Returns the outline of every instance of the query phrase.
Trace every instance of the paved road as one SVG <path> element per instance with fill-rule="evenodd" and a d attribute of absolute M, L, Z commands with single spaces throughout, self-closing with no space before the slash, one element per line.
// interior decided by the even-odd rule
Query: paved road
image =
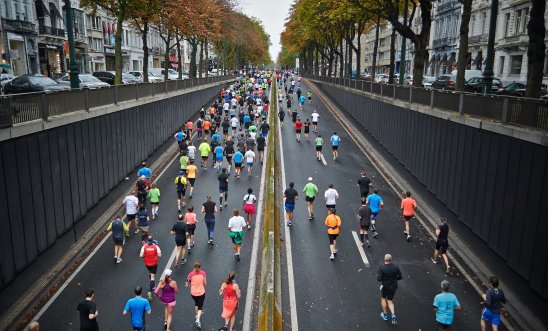
<path fill-rule="evenodd" d="M 440 291 L 440 282 L 444 279 L 451 281 L 451 291 L 456 294 L 463 308 L 455 317 L 454 328 L 462 330 L 478 329 L 481 309 L 480 298 L 459 272 L 446 276 L 443 264 L 433 264 L 430 260 L 435 243 L 414 223 L 411 229 L 412 237 L 410 243 L 405 240 L 399 207 L 401 197 L 396 195 L 334 118 L 314 95 L 312 105 L 306 104 L 303 112 L 299 111 L 299 115 L 303 121 L 311 115 L 314 106 L 320 112 L 319 133 L 324 139 L 324 153 L 326 165 L 315 159 L 314 134 L 310 134 L 310 140 L 296 141 L 294 128 L 290 125 L 291 119 L 286 116 L 282 137 L 287 182 L 293 181 L 300 195 L 291 232 L 291 237 L 298 322 L 300 330 L 362 330 L 366 328 L 374 330 L 391 329 L 393 325 L 380 319 L 379 285 L 376 279 L 376 272 L 386 253 L 392 254 L 403 275 L 394 301 L 400 329 L 411 330 L 432 330 L 436 325 L 432 305 L 434 296 Z M 371 239 L 373 247 L 364 250 L 371 267 L 366 267 L 352 233 L 358 232 L 357 211 L 359 207 L 359 191 L 356 183 L 362 170 L 366 171 L 383 198 L 385 207 L 378 216 L 377 227 L 380 234 L 377 239 Z M 341 197 L 337 204 L 337 210 L 342 220 L 342 228 L 337 245 L 339 253 L 335 261 L 329 261 L 329 245 L 324 221 L 327 214 L 322 194 L 331 182 Z M 307 218 L 306 205 L 302 189 L 310 175 L 320 190 L 320 196 L 315 203 L 315 219 L 310 222 Z M 332 158 L 329 138 L 334 130 L 341 137 L 340 156 L 335 162 Z M 301 83 L 301 89 L 305 95 L 308 87 Z M 284 316 L 288 317 L 287 306 Z M 279 105 L 285 108 L 285 101 Z M 289 289 L 286 281 L 284 289 Z M 295 94 L 293 104 L 297 103 Z"/>
<path fill-rule="evenodd" d="M 219 287 L 229 271 L 236 271 L 236 280 L 243 291 L 237 316 L 236 327 L 241 328 L 243 318 L 250 258 L 254 228 L 247 232 L 242 249 L 241 262 L 235 262 L 227 227 L 228 220 L 231 216 L 232 208 L 241 208 L 243 197 L 249 187 L 253 188 L 254 192 L 258 197 L 261 174 L 261 168 L 257 163 L 251 176 L 243 172 L 241 178 L 236 180 L 232 174 L 229 180 L 229 192 L 228 207 L 216 215 L 215 246 L 211 247 L 207 243 L 206 228 L 199 210 L 207 195 L 211 195 L 218 205 L 218 189 L 217 173 L 211 166 L 207 171 L 199 171 L 193 198 L 190 202 L 198 211 L 199 222 L 196 232 L 196 243 L 186 265 L 182 266 L 175 270 L 173 279 L 177 281 L 180 289 L 174 313 L 173 330 L 186 330 L 194 328 L 194 313 L 193 302 L 188 289 L 184 288 L 184 282 L 195 260 L 201 260 L 203 269 L 207 274 L 206 297 L 202 319 L 203 330 L 216 330 L 225 324 L 221 317 L 222 299 L 218 294 Z M 134 297 L 133 286 L 140 285 L 148 289 L 148 274 L 143 262 L 139 257 L 140 243 L 140 236 L 132 233 L 124 248 L 122 264 L 113 264 L 113 244 L 110 237 L 106 242 L 39 320 L 43 330 L 79 330 L 79 323 L 76 308 L 77 303 L 84 299 L 84 290 L 92 287 L 96 293 L 96 300 L 100 314 L 98 320 L 101 330 L 120 330 L 129 328 L 129 317 L 121 315 L 127 299 Z M 163 255 L 160 259 L 158 272 L 163 271 L 175 246 L 174 238 L 170 233 L 171 227 L 177 219 L 176 188 L 173 182 L 179 170 L 178 160 L 172 163 L 157 183 L 162 195 L 158 220 L 151 223 L 151 233 L 159 242 Z M 164 318 L 163 306 L 155 297 L 152 302 L 152 315 L 147 317 L 147 330 L 162 330 Z"/>

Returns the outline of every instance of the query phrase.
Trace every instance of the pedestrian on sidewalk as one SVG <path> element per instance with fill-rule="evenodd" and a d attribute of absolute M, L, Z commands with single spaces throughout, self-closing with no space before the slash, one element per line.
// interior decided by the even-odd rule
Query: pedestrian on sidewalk
<path fill-rule="evenodd" d="M 198 260 L 194 264 L 194 270 L 190 273 L 188 275 L 186 280 L 185 287 L 190 287 L 190 292 L 191 296 L 194 301 L 195 313 L 195 325 L 197 329 L 201 329 L 201 318 L 206 291 L 205 288 L 207 284 L 206 275 L 205 271 L 201 270 L 201 264 Z"/>
<path fill-rule="evenodd" d="M 364 238 L 366 244 L 368 248 L 372 246 L 369 241 L 369 237 L 368 233 L 371 222 L 371 218 L 372 214 L 371 210 L 365 198 L 361 198 L 360 203 L 361 201 L 361 206 L 358 211 L 359 226 L 360 240 L 362 246 L 364 246 Z"/>
<path fill-rule="evenodd" d="M 174 183 L 177 187 L 177 203 L 178 211 L 180 214 L 181 210 L 181 207 L 185 208 L 186 204 L 186 192 L 187 180 L 185 176 L 185 172 L 181 170 L 180 169 L 179 174 L 176 178 L 175 177 Z"/>
<path fill-rule="evenodd" d="M 325 224 L 327 227 L 328 236 L 330 245 L 330 253 L 331 251 L 330 260 L 334 260 L 336 254 L 338 253 L 336 247 L 336 240 L 340 232 L 341 222 L 340 217 L 336 213 L 336 208 L 332 208 L 328 210 L 328 214 L 325 220 Z"/>
<path fill-rule="evenodd" d="M 156 183 L 151 184 L 151 188 L 148 192 L 148 198 L 151 204 L 152 219 L 154 220 L 158 218 L 159 203 L 160 197 L 160 191 L 158 188 Z"/>
<path fill-rule="evenodd" d="M 316 159 L 319 161 L 321 161 L 322 152 L 323 144 L 323 139 L 320 133 L 318 135 L 315 140 L 316 150 Z"/>
<path fill-rule="evenodd" d="M 397 322 L 393 300 L 397 289 L 397 282 L 403 278 L 399 267 L 392 263 L 392 257 L 390 254 L 386 254 L 384 258 L 384 264 L 379 267 L 377 275 L 377 281 L 381 282 L 380 292 L 381 290 L 381 305 L 382 311 L 380 315 L 383 320 L 387 321 L 389 317 L 387 313 L 387 306 L 390 311 L 392 324 L 397 324 Z"/>
<path fill-rule="evenodd" d="M 126 213 L 128 232 L 129 233 L 132 223 L 134 223 L 134 226 L 136 233 L 138 228 L 138 223 L 136 219 L 136 217 L 138 210 L 139 200 L 136 196 L 137 192 L 133 190 L 130 195 L 126 196 L 123 201 L 122 203 L 125 207 L 126 209 Z"/>
<path fill-rule="evenodd" d="M 305 192 L 305 199 L 307 203 L 308 220 L 309 219 L 310 221 L 314 217 L 313 204 L 319 190 L 318 190 L 317 186 L 313 183 L 313 179 L 312 177 L 308 177 L 308 183 L 304 186 L 303 191 L 304 194 Z"/>
<path fill-rule="evenodd" d="M 77 304 L 77 310 L 80 316 L 80 330 L 87 331 L 99 331 L 99 325 L 98 327 L 97 317 L 99 314 L 96 303 L 93 301 L 94 297 L 94 289 L 88 289 L 85 293 L 85 300 Z"/>
<path fill-rule="evenodd" d="M 414 212 L 417 208 L 415 200 L 411 198 L 411 192 L 407 191 L 409 192 L 406 192 L 406 196 L 401 202 L 401 207 L 403 214 L 403 220 L 405 224 L 404 236 L 405 234 L 407 239 L 405 240 L 410 241 L 411 236 L 410 235 L 410 227 L 409 223 L 412 217 L 413 219 L 414 215 Z"/>
<path fill-rule="evenodd" d="M 206 225 L 208 238 L 208 244 L 213 245 L 214 236 L 215 220 L 215 214 L 217 211 L 216 203 L 212 201 L 211 196 L 207 196 L 207 201 L 203 204 L 201 209 L 201 213 L 205 214 L 204 217 L 204 221 Z"/>
<path fill-rule="evenodd" d="M 370 188 L 372 184 L 371 180 L 366 176 L 366 172 L 362 171 L 358 180 L 357 184 L 360 190 L 360 197 L 362 198 L 366 198 L 368 197 Z"/>
<path fill-rule="evenodd" d="M 233 244 L 233 248 L 235 255 L 235 259 L 238 263 L 240 260 L 240 254 L 241 246 L 243 242 L 244 235 L 243 228 L 247 225 L 244 218 L 239 215 L 239 209 L 233 209 L 233 216 L 229 220 L 228 224 L 228 228 L 230 232 L 229 235 L 231 239 Z"/>
<path fill-rule="evenodd" d="M 247 193 L 244 197 L 243 200 L 243 209 L 247 216 L 247 229 L 249 230 L 251 229 L 252 219 L 254 214 L 255 216 L 256 212 L 255 203 L 257 199 L 253 192 L 252 188 L 248 188 Z"/>
<path fill-rule="evenodd" d="M 481 320 L 480 322 L 482 331 L 486 331 L 486 323 L 490 321 L 493 331 L 497 331 L 501 321 L 500 318 L 500 313 L 502 305 L 506 303 L 506 299 L 503 290 L 498 288 L 499 284 L 498 278 L 492 275 L 489 279 L 490 287 L 482 297 L 484 301 L 485 307 L 482 311 Z"/>
<path fill-rule="evenodd" d="M 155 287 L 155 274 L 157 273 L 158 261 L 159 257 L 161 257 L 161 251 L 160 247 L 156 241 L 154 240 L 152 236 L 149 236 L 145 245 L 143 245 L 140 251 L 140 257 L 143 258 L 145 266 L 149 272 L 149 276 L 150 282 L 149 291 L 147 295 L 150 301 Z"/>
<path fill-rule="evenodd" d="M 171 326 L 174 308 L 176 304 L 176 300 L 175 295 L 179 293 L 178 287 L 176 281 L 171 279 L 172 271 L 171 269 L 166 269 L 163 274 L 165 279 L 159 281 L 158 285 L 154 291 L 155 294 L 158 298 L 165 306 L 164 313 L 164 327 L 167 331 L 171 331 Z"/>
<path fill-rule="evenodd" d="M 142 292 L 142 287 L 137 285 L 134 289 L 135 297 L 128 300 L 123 311 L 123 315 L 127 315 L 128 311 L 131 315 L 131 326 L 134 331 L 140 331 L 144 330 L 145 326 L 145 312 L 150 316 L 151 312 L 150 302 L 141 296 Z"/>
<path fill-rule="evenodd" d="M 115 253 L 114 258 L 114 262 L 117 263 L 123 262 L 122 261 L 121 257 L 123 249 L 123 246 L 125 242 L 125 235 L 128 231 L 128 226 L 121 220 L 121 216 L 117 216 L 116 219 L 111 222 L 107 228 L 108 231 L 112 231 L 112 236 L 114 243 L 114 251 Z"/>
<path fill-rule="evenodd" d="M 338 149 L 341 139 L 340 138 L 337 134 L 337 132 L 333 132 L 333 134 L 330 139 L 332 145 L 333 159 L 334 160 L 336 160 L 338 157 L 339 156 Z"/>
<path fill-rule="evenodd" d="M 150 221 L 150 217 L 149 214 L 144 205 L 140 205 L 139 207 L 139 211 L 137 215 L 138 223 L 138 229 L 141 233 L 141 239 L 142 245 L 146 244 L 149 232 Z"/>
<path fill-rule="evenodd" d="M 292 225 L 295 206 L 296 200 L 298 200 L 298 193 L 294 188 L 294 182 L 290 182 L 289 184 L 289 188 L 288 188 L 284 191 L 285 205 L 285 209 L 287 222 L 287 226 L 291 226 Z"/>
<path fill-rule="evenodd" d="M 192 205 L 188 206 L 187 211 L 185 214 L 184 218 L 186 226 L 187 235 L 188 249 L 188 254 L 191 254 L 191 250 L 194 245 L 195 245 L 194 236 L 196 228 L 197 222 L 197 217 L 195 211 L 194 213 L 194 208 Z"/>
<path fill-rule="evenodd" d="M 179 257 L 182 255 L 181 264 L 186 264 L 186 251 L 187 237 L 188 235 L 186 223 L 184 221 L 184 217 L 181 213 L 178 216 L 178 221 L 172 226 L 171 233 L 173 235 L 175 235 L 176 251 L 175 265 L 175 269 L 177 269 L 179 264 Z"/>
<path fill-rule="evenodd" d="M 449 292 L 450 284 L 448 280 L 442 280 L 441 285 L 442 293 L 436 295 L 434 299 L 433 305 L 435 313 L 436 318 L 437 330 L 442 331 L 450 328 L 453 322 L 454 318 L 454 310 L 461 310 L 460 304 L 457 298 L 454 294 Z"/>
<path fill-rule="evenodd" d="M 371 226 L 373 234 L 373 238 L 376 238 L 378 236 L 378 232 L 376 228 L 376 220 L 377 216 L 383 207 L 384 206 L 382 198 L 378 193 L 378 189 L 374 189 L 373 194 L 368 196 L 366 200 L 371 210 Z"/>
<path fill-rule="evenodd" d="M 439 254 L 441 254 L 446 266 L 446 272 L 448 273 L 450 272 L 450 268 L 447 255 L 446 253 L 448 248 L 448 241 L 449 227 L 447 224 L 447 219 L 443 217 L 439 219 L 441 223 L 435 231 L 437 238 L 434 252 L 434 256 L 431 259 L 433 263 L 437 263 L 437 259 Z"/>
<path fill-rule="evenodd" d="M 339 198 L 338 192 L 333 188 L 333 184 L 329 184 L 327 189 L 324 193 L 324 198 L 326 202 L 326 206 L 327 210 L 336 208 L 336 202 Z"/>
<path fill-rule="evenodd" d="M 219 291 L 219 295 L 223 295 L 223 304 L 222 317 L 225 321 L 225 326 L 220 330 L 228 331 L 232 331 L 234 326 L 235 320 L 236 311 L 238 307 L 240 296 L 241 298 L 241 292 L 238 284 L 234 282 L 235 274 L 232 270 L 228 275 L 223 282 Z"/>

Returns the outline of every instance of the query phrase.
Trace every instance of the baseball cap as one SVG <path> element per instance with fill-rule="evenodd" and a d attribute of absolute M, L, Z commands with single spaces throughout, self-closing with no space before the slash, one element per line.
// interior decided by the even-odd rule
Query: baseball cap
<path fill-rule="evenodd" d="M 172 271 L 171 269 L 167 269 L 164 271 L 164 275 L 169 276 L 171 276 L 172 272 Z"/>
<path fill-rule="evenodd" d="M 184 171 L 180 170 L 179 173 L 180 175 L 184 174 Z"/>
<path fill-rule="evenodd" d="M 308 181 L 310 182 L 314 179 L 312 177 L 308 177 Z"/>

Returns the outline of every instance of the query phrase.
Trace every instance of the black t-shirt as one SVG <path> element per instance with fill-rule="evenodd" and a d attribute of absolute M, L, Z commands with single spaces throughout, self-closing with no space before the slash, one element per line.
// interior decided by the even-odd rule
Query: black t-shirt
<path fill-rule="evenodd" d="M 287 103 L 285 104 L 287 104 L 287 108 L 290 108 L 292 103 L 291 104 L 291 99 L 287 99 Z"/>
<path fill-rule="evenodd" d="M 295 197 L 299 196 L 298 195 L 298 193 L 295 189 L 291 188 L 289 188 L 285 190 L 284 194 L 286 198 L 285 203 L 290 204 L 295 204 Z"/>
<path fill-rule="evenodd" d="M 230 146 L 231 147 L 235 146 L 234 145 L 234 141 L 232 140 L 226 140 L 225 142 L 225 146 L 228 147 Z"/>
<path fill-rule="evenodd" d="M 138 193 L 142 194 L 146 194 L 147 193 L 146 191 L 147 185 L 145 181 L 143 180 L 138 180 L 136 186 L 137 184 Z"/>
<path fill-rule="evenodd" d="M 229 126 L 230 128 L 230 123 L 227 121 L 223 121 L 222 124 L 222 126 L 224 130 L 228 130 Z"/>
<path fill-rule="evenodd" d="M 205 213 L 205 218 L 206 218 L 210 219 L 215 218 L 214 212 L 216 203 L 212 201 L 208 201 L 210 202 L 205 202 L 203 205 Z"/>
<path fill-rule="evenodd" d="M 360 225 L 365 225 L 369 223 L 370 221 L 371 215 L 371 211 L 370 207 L 366 205 L 362 205 L 359 210 L 358 213 L 358 215 L 360 219 Z"/>
<path fill-rule="evenodd" d="M 245 142 L 243 140 L 239 140 L 237 145 L 239 150 L 243 153 L 244 153 L 245 146 Z"/>
<path fill-rule="evenodd" d="M 266 140 L 265 141 L 265 137 L 261 136 L 259 136 L 256 141 L 258 149 L 259 148 L 264 148 Z"/>
<path fill-rule="evenodd" d="M 228 156 L 232 156 L 234 153 L 234 148 L 232 143 L 231 145 L 227 145 L 224 150 L 224 154 Z"/>
<path fill-rule="evenodd" d="M 248 149 L 249 148 L 253 150 L 255 146 L 255 140 L 251 138 L 247 139 L 245 143 Z"/>
<path fill-rule="evenodd" d="M 184 221 L 179 221 L 175 223 L 172 228 L 172 231 L 175 232 L 175 236 L 176 240 L 185 240 L 186 238 L 187 227 Z"/>
<path fill-rule="evenodd" d="M 86 328 L 92 329 L 94 328 L 98 330 L 98 324 L 96 319 L 89 319 L 89 314 L 95 314 L 97 307 L 95 302 L 88 300 L 84 300 L 78 304 L 77 309 L 79 313 L 80 317 L 80 325 L 81 329 Z"/>
<path fill-rule="evenodd" d="M 366 193 L 369 192 L 369 186 L 371 182 L 369 178 L 367 177 L 360 177 L 358 180 L 358 184 L 360 188 L 360 192 L 362 193 Z"/>
<path fill-rule="evenodd" d="M 394 290 L 397 289 L 397 281 L 402 279 L 401 272 L 397 266 L 391 263 L 389 264 L 384 264 L 379 267 L 378 271 L 377 280 L 380 281 L 383 287 Z"/>
<path fill-rule="evenodd" d="M 292 118 L 295 122 L 297 118 L 297 116 L 298 114 L 296 110 L 295 109 L 292 113 Z"/>
<path fill-rule="evenodd" d="M 262 125 L 261 123 L 260 130 L 263 132 L 268 132 L 270 128 L 268 123 L 263 123 Z"/>
<path fill-rule="evenodd" d="M 219 188 L 228 188 L 228 174 L 224 173 L 221 173 L 218 177 L 219 184 Z"/>
<path fill-rule="evenodd" d="M 438 237 L 438 240 L 447 240 L 448 238 L 449 230 L 449 226 L 446 224 L 442 224 L 439 226 L 440 232 L 440 233 Z"/>
<path fill-rule="evenodd" d="M 285 116 L 285 112 L 282 110 L 281 109 L 278 113 L 278 115 L 282 120 Z"/>

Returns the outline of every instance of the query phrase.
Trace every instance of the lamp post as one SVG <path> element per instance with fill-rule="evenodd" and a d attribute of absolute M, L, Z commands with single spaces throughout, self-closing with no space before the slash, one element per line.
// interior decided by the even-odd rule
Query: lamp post
<path fill-rule="evenodd" d="M 486 85 L 484 90 L 486 94 L 490 94 L 492 89 L 492 84 L 494 73 L 493 69 L 494 63 L 494 45 L 496 30 L 496 26 L 498 10 L 498 6 L 499 0 L 491 0 L 492 3 L 491 8 L 490 20 L 488 40 L 487 49 L 487 54 L 485 66 L 484 70 L 483 75 L 486 79 L 485 83 Z"/>
<path fill-rule="evenodd" d="M 402 34 L 402 41 L 400 55 L 399 79 L 399 85 L 403 85 L 405 76 L 406 67 L 405 63 L 406 59 L 406 39 Z M 407 26 L 407 22 L 408 18 L 407 19 L 408 9 L 408 4 L 409 0 L 405 0 L 404 9 L 403 16 L 404 14 L 404 26 Z"/>
<path fill-rule="evenodd" d="M 70 0 L 64 0 L 65 5 L 62 7 L 65 11 L 66 15 L 66 27 L 68 39 L 69 53 L 69 71 L 70 83 L 71 89 L 79 89 L 79 70 L 77 62 L 76 64 L 76 59 L 74 41 L 73 18 L 71 4 Z"/>

